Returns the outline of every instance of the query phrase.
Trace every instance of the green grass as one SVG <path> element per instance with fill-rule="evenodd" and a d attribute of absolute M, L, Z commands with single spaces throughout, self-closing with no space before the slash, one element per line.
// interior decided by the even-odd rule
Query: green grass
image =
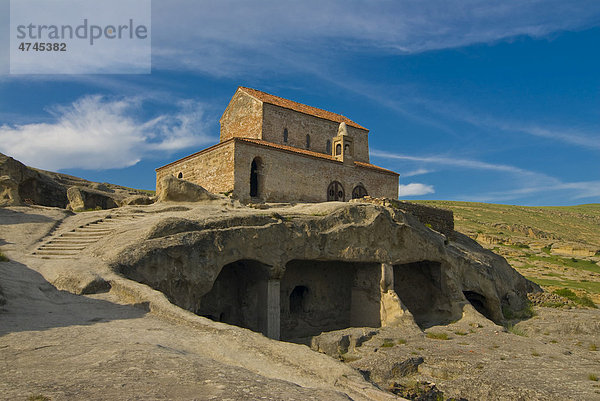
<path fill-rule="evenodd" d="M 532 304 L 529 301 L 526 306 L 522 310 L 515 311 L 505 306 L 502 307 L 503 316 L 507 319 L 511 320 L 512 319 L 527 319 L 532 317 L 536 315 L 535 311 Z"/>
<path fill-rule="evenodd" d="M 567 279 L 558 280 L 550 279 L 545 279 L 533 277 L 525 276 L 530 280 L 542 286 L 554 286 L 566 288 L 572 288 L 581 289 L 591 293 L 600 294 L 600 282 L 579 281 Z"/>
<path fill-rule="evenodd" d="M 562 257 L 554 255 L 544 256 L 536 255 L 532 254 L 528 254 L 527 257 L 530 260 L 540 261 L 557 265 L 562 266 L 566 266 L 574 268 L 593 272 L 600 273 L 600 267 L 595 262 L 591 261 L 574 258 L 570 258 Z"/>
<path fill-rule="evenodd" d="M 0 253 L 0 262 L 8 262 L 9 260 L 9 258 L 1 252 Z"/>
<path fill-rule="evenodd" d="M 598 217 L 600 217 L 600 204 L 591 204 L 561 207 L 533 207 L 466 202 L 448 201 L 410 201 L 436 207 L 452 210 L 455 216 L 455 222 L 457 230 L 464 233 L 474 233 L 478 232 L 497 235 L 498 232 L 506 233 L 510 228 L 531 227 L 545 233 L 551 234 L 554 239 L 587 243 L 591 245 L 600 246 L 600 237 L 598 227 Z"/>
<path fill-rule="evenodd" d="M 466 336 L 468 333 L 461 331 L 455 331 L 454 334 L 461 336 Z"/>
<path fill-rule="evenodd" d="M 554 293 L 558 295 L 566 298 L 580 305 L 587 307 L 594 308 L 598 308 L 591 299 L 586 296 L 577 296 L 571 289 L 565 288 L 562 288 L 554 291 Z"/>
<path fill-rule="evenodd" d="M 589 380 L 593 381 L 597 381 L 599 380 L 597 375 L 593 374 L 589 374 L 588 377 Z"/>
<path fill-rule="evenodd" d="M 48 397 L 43 395 L 38 394 L 36 395 L 32 395 L 28 397 L 28 401 L 48 401 L 52 400 Z"/>
<path fill-rule="evenodd" d="M 526 337 L 527 335 L 527 333 L 523 330 L 517 327 L 512 324 L 508 324 L 506 327 L 507 331 L 510 333 L 520 336 Z"/>
<path fill-rule="evenodd" d="M 505 244 L 505 246 L 515 249 L 530 249 L 530 246 L 526 244 L 519 243 L 517 244 Z"/>
<path fill-rule="evenodd" d="M 594 351 L 594 352 L 598 350 L 598 346 L 594 343 L 591 343 L 588 348 L 590 351 Z"/>
<path fill-rule="evenodd" d="M 428 332 L 426 335 L 427 338 L 441 340 L 449 340 L 449 337 L 447 333 L 433 332 Z"/>
<path fill-rule="evenodd" d="M 386 338 L 381 346 L 383 348 L 387 348 L 392 347 L 396 344 L 395 343 L 393 339 Z"/>
<path fill-rule="evenodd" d="M 402 345 L 407 344 L 407 341 L 404 339 L 398 339 L 397 342 L 397 344 Z"/>

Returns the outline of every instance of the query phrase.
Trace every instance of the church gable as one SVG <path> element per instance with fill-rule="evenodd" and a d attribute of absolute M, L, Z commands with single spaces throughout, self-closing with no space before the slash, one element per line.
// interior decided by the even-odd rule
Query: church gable
<path fill-rule="evenodd" d="M 249 138 L 262 139 L 262 134 L 263 106 L 262 102 L 242 91 L 238 89 L 229 103 L 220 120 L 221 129 L 220 136 L 220 141 L 222 142 L 235 137 L 244 137 Z"/>

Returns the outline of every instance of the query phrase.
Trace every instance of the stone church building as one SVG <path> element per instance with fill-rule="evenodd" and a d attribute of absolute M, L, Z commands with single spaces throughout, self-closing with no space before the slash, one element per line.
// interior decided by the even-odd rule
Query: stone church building
<path fill-rule="evenodd" d="M 156 169 L 157 177 L 157 193 L 163 176 L 170 175 L 195 183 L 214 193 L 229 193 L 241 201 L 259 201 L 280 202 L 299 201 L 308 202 L 343 201 L 364 196 L 398 198 L 399 174 L 369 163 L 368 130 L 344 116 L 282 98 L 249 88 L 239 87 L 227 107 L 220 120 L 220 143 Z"/>

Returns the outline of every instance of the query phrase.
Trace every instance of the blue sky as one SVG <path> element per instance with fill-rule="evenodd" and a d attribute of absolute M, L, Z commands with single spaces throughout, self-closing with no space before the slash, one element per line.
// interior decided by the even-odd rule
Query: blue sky
<path fill-rule="evenodd" d="M 163 1 L 152 3 L 152 73 L 148 75 L 0 75 L 0 151 L 33 166 L 80 176 L 88 179 L 147 189 L 154 189 L 154 168 L 218 142 L 219 118 L 238 85 L 247 86 L 344 115 L 370 129 L 371 162 L 400 173 L 400 199 L 441 199 L 529 205 L 565 205 L 600 202 L 600 2 L 596 1 L 353 1 Z M 8 23 L 0 15 L 0 25 Z"/>

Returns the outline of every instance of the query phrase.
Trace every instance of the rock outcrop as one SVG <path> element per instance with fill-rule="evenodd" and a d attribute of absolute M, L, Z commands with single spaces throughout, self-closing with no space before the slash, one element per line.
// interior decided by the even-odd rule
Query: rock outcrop
<path fill-rule="evenodd" d="M 114 199 L 103 192 L 93 189 L 74 186 L 69 188 L 67 191 L 67 195 L 69 202 L 67 209 L 75 211 L 102 209 L 110 209 L 118 207 L 118 206 Z"/>
<path fill-rule="evenodd" d="M 11 178 L 17 186 L 17 193 L 22 203 L 66 208 L 68 202 L 66 194 L 66 188 L 49 177 L 40 171 L 33 169 L 14 159 L 0 153 L 0 176 L 7 176 Z"/>
<path fill-rule="evenodd" d="M 467 237 L 455 232 L 452 240 L 420 223 L 415 217 L 400 210 L 368 204 L 352 203 L 348 204 L 320 204 L 268 211 L 245 209 L 233 213 L 164 218 L 157 221 L 144 237 L 122 250 L 112 260 L 112 268 L 130 278 L 146 284 L 164 293 L 174 303 L 197 314 L 266 333 L 268 329 L 268 313 L 280 313 L 281 338 L 290 339 L 309 337 L 318 333 L 350 327 L 373 327 L 416 323 L 422 328 L 458 320 L 466 316 L 483 316 L 497 323 L 503 322 L 502 308 L 517 310 L 525 307 L 527 293 L 539 291 L 539 287 L 522 277 L 501 257 L 483 248 Z"/>
<path fill-rule="evenodd" d="M 16 206 L 21 205 L 21 200 L 18 191 L 18 186 L 17 182 L 7 175 L 0 177 L 0 206 Z"/>
<path fill-rule="evenodd" d="M 0 206 L 33 205 L 38 205 L 63 208 L 68 208 L 72 210 L 83 210 L 100 208 L 104 209 L 117 207 L 123 204 L 147 204 L 151 203 L 145 192 L 111 184 L 93 182 L 69 175 L 41 170 L 29 167 L 19 161 L 0 153 Z M 69 188 L 74 188 L 69 194 Z M 134 201 L 133 197 L 138 197 Z"/>
<path fill-rule="evenodd" d="M 212 194 L 202 187 L 198 185 L 185 180 L 176 178 L 170 175 L 165 177 L 161 181 L 160 190 L 157 194 L 157 200 L 160 202 L 170 201 L 175 202 L 193 202 L 216 199 L 216 196 Z"/>

